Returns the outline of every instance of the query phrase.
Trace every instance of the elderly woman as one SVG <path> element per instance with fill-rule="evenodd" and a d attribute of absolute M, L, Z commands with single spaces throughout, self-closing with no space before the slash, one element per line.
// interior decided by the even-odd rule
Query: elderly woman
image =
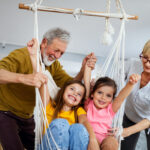
<path fill-rule="evenodd" d="M 121 146 L 121 150 L 135 150 L 136 144 L 138 140 L 140 134 L 141 133 L 136 131 L 144 130 L 145 129 L 146 138 L 147 140 L 147 144 L 148 150 L 150 150 L 150 135 L 148 131 L 150 131 L 150 84 L 150 39 L 145 45 L 142 52 L 139 57 L 140 57 L 141 61 L 137 60 L 130 60 L 126 66 L 126 76 L 128 81 L 128 78 L 131 74 L 136 73 L 141 74 L 141 79 L 137 85 L 134 88 L 132 92 L 128 97 L 126 102 L 124 119 L 123 122 L 123 127 L 127 129 L 127 130 L 126 133 L 128 137 L 127 137 L 122 141 Z M 135 128 L 131 128 L 133 129 L 131 131 L 130 128 L 127 128 L 131 126 L 135 126 Z M 132 134 L 133 132 L 134 129 L 134 132 L 138 132 L 136 134 Z M 131 132 L 132 133 L 127 133 L 127 132 Z"/>

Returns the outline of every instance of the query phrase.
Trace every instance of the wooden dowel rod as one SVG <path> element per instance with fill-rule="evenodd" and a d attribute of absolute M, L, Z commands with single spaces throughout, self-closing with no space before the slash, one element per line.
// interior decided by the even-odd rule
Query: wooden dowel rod
<path fill-rule="evenodd" d="M 109 14 L 101 12 L 93 11 L 82 10 L 82 14 L 80 15 L 91 16 L 102 17 L 117 18 L 123 19 L 123 15 L 122 14 L 112 13 Z M 69 14 L 73 14 L 74 10 L 74 9 L 58 8 L 41 6 L 41 8 L 39 5 L 38 10 L 39 11 L 44 11 L 51 12 L 62 13 Z M 24 4 L 20 3 L 19 6 L 20 10 L 21 9 L 31 10 L 32 9 L 28 6 Z M 133 20 L 138 20 L 138 16 L 131 15 L 127 15 L 127 18 Z"/>

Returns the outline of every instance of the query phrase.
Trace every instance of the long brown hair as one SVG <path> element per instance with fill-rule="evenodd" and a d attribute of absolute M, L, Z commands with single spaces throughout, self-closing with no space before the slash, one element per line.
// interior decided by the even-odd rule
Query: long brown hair
<path fill-rule="evenodd" d="M 53 120 L 57 118 L 58 114 L 62 109 L 64 104 L 63 96 L 66 89 L 69 85 L 77 83 L 76 84 L 82 85 L 80 86 L 84 87 L 84 94 L 81 101 L 79 105 L 72 108 L 73 111 L 74 109 L 75 114 L 74 112 L 75 118 L 75 122 L 78 122 L 77 111 L 78 108 L 84 105 L 85 96 L 86 94 L 86 90 L 85 86 L 81 81 L 77 80 L 73 80 L 66 82 L 62 88 L 61 88 L 56 97 L 55 101 L 52 102 L 52 105 L 55 109 L 52 119 Z"/>

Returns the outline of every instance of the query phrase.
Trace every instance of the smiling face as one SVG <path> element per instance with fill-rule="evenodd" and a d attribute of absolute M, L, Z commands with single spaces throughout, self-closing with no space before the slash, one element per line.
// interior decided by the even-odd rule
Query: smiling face
<path fill-rule="evenodd" d="M 93 96 L 93 102 L 95 106 L 97 109 L 101 109 L 105 108 L 112 102 L 114 93 L 114 88 L 110 86 L 102 86 L 98 88 L 97 88 L 94 93 L 94 94 L 91 95 L 92 98 Z"/>
<path fill-rule="evenodd" d="M 60 58 L 64 53 L 66 50 L 67 46 L 67 42 L 61 40 L 57 38 L 53 40 L 51 44 L 49 44 L 47 43 L 47 39 L 43 39 L 43 40 L 41 44 L 41 51 L 43 60 L 46 66 L 52 65 L 50 64 L 55 61 L 55 60 Z"/>
<path fill-rule="evenodd" d="M 66 87 L 65 92 L 64 90 L 63 98 L 65 105 L 71 108 L 78 105 L 81 101 L 84 95 L 85 91 L 84 87 L 76 83 L 74 83 Z"/>

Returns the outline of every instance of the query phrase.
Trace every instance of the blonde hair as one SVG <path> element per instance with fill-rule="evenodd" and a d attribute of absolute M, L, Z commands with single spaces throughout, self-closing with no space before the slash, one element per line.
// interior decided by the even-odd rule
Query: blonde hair
<path fill-rule="evenodd" d="M 148 40 L 144 46 L 142 53 L 144 55 L 148 53 L 149 55 L 150 51 L 150 40 Z"/>

